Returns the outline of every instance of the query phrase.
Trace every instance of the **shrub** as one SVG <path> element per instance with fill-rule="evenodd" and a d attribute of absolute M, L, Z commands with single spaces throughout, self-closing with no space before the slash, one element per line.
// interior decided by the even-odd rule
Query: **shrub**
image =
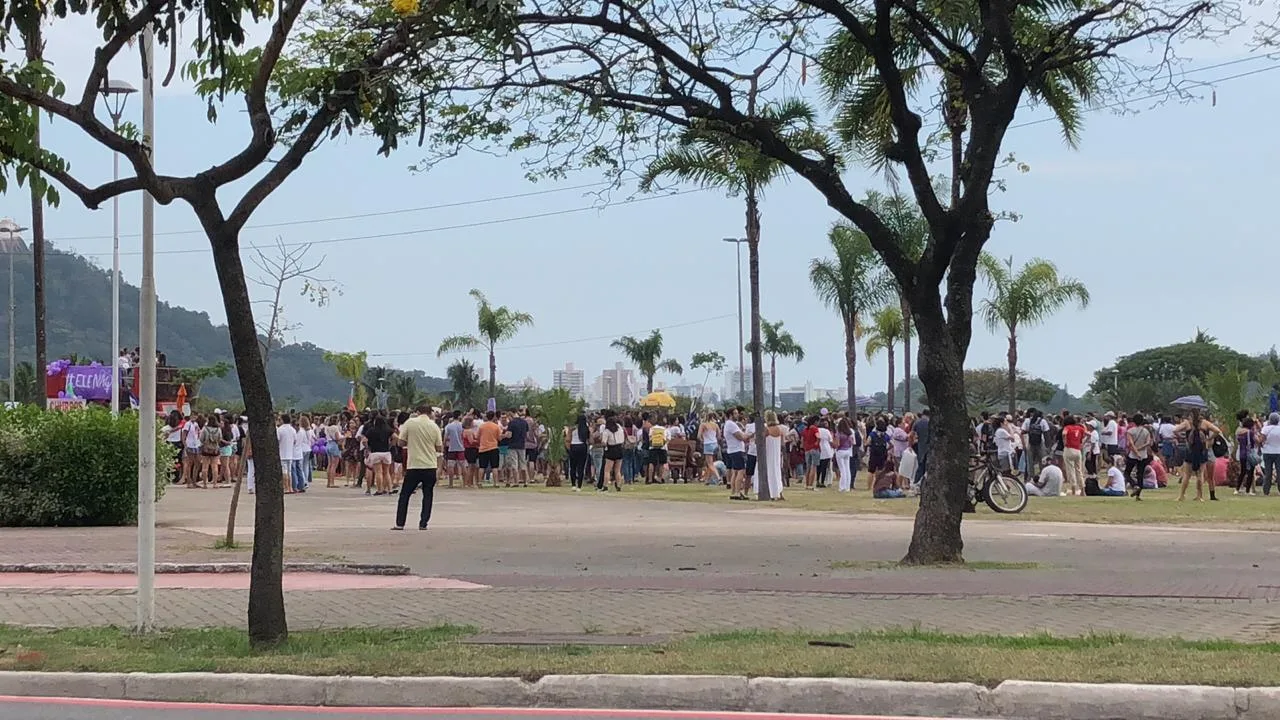
<path fill-rule="evenodd" d="M 136 413 L 123 413 L 114 419 L 107 409 L 95 407 L 67 412 L 46 411 L 33 406 L 0 411 L 0 526 L 94 526 L 135 524 L 137 519 L 138 419 Z M 174 457 L 172 447 L 158 439 L 156 447 L 156 499 L 161 496 Z"/>

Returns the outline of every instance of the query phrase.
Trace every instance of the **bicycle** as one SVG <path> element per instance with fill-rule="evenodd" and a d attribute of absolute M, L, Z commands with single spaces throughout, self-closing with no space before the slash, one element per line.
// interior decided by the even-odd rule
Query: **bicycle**
<path fill-rule="evenodd" d="M 1003 514 L 1018 514 L 1027 506 L 1029 498 L 1025 485 L 1016 477 L 1004 473 L 999 466 L 995 453 L 989 452 L 982 455 L 971 456 L 966 512 L 974 512 L 979 500 L 984 501 L 993 511 Z"/>

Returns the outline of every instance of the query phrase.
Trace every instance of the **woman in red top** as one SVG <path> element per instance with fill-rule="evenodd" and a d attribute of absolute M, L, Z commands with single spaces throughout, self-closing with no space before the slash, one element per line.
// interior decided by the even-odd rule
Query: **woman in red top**
<path fill-rule="evenodd" d="M 1064 477 L 1066 484 L 1070 489 L 1070 493 L 1074 495 L 1082 495 L 1084 490 L 1084 470 L 1082 448 L 1087 431 L 1077 416 L 1071 416 L 1062 431 Z"/>

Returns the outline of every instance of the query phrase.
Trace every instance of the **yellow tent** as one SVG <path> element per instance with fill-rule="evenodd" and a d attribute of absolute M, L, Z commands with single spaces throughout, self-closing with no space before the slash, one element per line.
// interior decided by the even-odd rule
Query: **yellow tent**
<path fill-rule="evenodd" d="M 674 408 L 676 405 L 676 400 L 671 394 L 665 391 L 655 391 L 644 397 L 640 402 L 640 406 L 645 407 L 657 407 Z"/>

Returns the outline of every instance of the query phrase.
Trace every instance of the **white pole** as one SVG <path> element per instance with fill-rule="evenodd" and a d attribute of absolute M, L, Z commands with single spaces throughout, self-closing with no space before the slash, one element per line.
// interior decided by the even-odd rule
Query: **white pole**
<path fill-rule="evenodd" d="M 16 314 L 16 306 L 14 292 L 14 272 L 13 259 L 14 255 L 13 240 L 14 233 L 9 233 L 10 241 L 8 249 L 8 274 L 9 294 L 8 329 L 8 352 L 9 356 L 8 381 L 8 400 L 12 403 L 15 398 L 15 385 L 14 381 L 15 369 L 15 335 L 14 322 Z"/>
<path fill-rule="evenodd" d="M 119 195 L 112 198 L 113 206 L 113 257 L 111 318 L 112 316 L 112 343 L 111 348 L 113 379 L 111 397 L 111 409 L 113 416 L 118 416 L 120 408 L 119 396 L 120 384 L 120 297 L 119 285 L 120 273 L 119 210 Z M 113 152 L 113 180 L 119 180 L 119 154 Z M 118 132 L 118 122 L 115 122 L 116 129 Z"/>
<path fill-rule="evenodd" d="M 155 566 L 156 336 L 156 296 L 154 272 L 154 198 L 147 192 L 143 197 L 142 236 L 142 264 L 139 321 L 140 356 L 139 381 L 138 542 L 136 630 L 141 633 L 153 631 L 155 624 L 154 572 Z M 154 168 L 154 37 L 149 25 L 143 33 L 143 49 L 145 61 L 142 95 L 143 117 L 143 137 Z"/>

